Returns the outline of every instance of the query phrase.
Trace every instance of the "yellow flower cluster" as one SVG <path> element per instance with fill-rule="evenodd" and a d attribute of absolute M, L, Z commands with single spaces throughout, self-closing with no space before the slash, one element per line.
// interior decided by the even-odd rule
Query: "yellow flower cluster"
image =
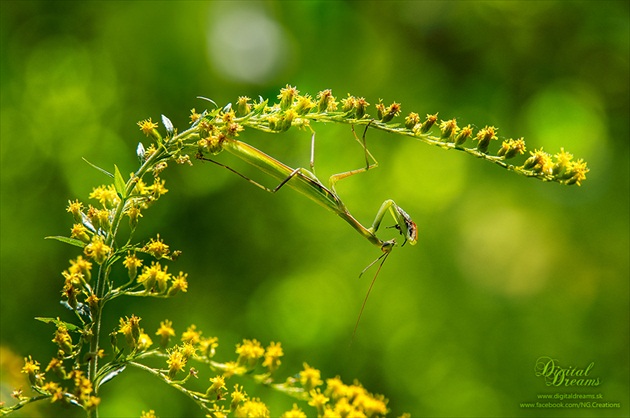
<path fill-rule="evenodd" d="M 222 143 L 226 137 L 232 137 L 244 128 L 249 127 L 269 132 L 283 132 L 294 126 L 300 127 L 309 126 L 311 121 L 332 122 L 370 125 L 375 128 L 388 132 L 413 137 L 429 144 L 439 146 L 446 149 L 457 149 L 492 162 L 517 173 L 547 181 L 554 181 L 564 184 L 581 184 L 588 170 L 584 161 L 580 160 L 563 165 L 561 160 L 547 162 L 540 152 L 532 153 L 532 158 L 522 165 L 508 164 L 504 161 L 524 154 L 526 150 L 524 139 L 505 139 L 496 152 L 491 150 L 491 143 L 498 139 L 498 129 L 493 126 L 486 126 L 475 133 L 470 124 L 460 128 L 456 119 L 443 120 L 437 124 L 437 114 L 427 114 L 426 120 L 421 120 L 417 113 L 412 112 L 407 115 L 402 126 L 393 120 L 401 114 L 401 105 L 395 102 L 388 106 L 381 101 L 375 106 L 377 115 L 373 117 L 366 112 L 369 104 L 365 99 L 349 95 L 341 101 L 341 107 L 330 89 L 321 91 L 313 98 L 307 94 L 301 94 L 295 86 L 286 85 L 277 96 L 279 103 L 271 105 L 261 99 L 260 103 L 251 103 L 250 97 L 238 97 L 236 111 L 229 106 L 202 116 L 192 109 L 191 121 L 199 126 L 199 153 L 202 157 L 206 153 L 218 154 L 222 149 Z M 468 139 L 476 140 L 476 146 L 468 148 L 464 146 Z M 439 131 L 437 135 L 431 133 L 432 128 L 437 125 Z"/>
<path fill-rule="evenodd" d="M 38 389 L 41 394 L 47 394 L 50 398 L 51 402 L 59 402 L 57 401 L 70 402 L 80 405 L 87 410 L 94 410 L 100 403 L 100 398 L 94 396 L 94 391 L 92 383 L 81 370 L 74 369 L 67 373 L 60 358 L 54 358 L 46 369 L 46 372 L 53 371 L 62 381 L 71 382 L 72 386 L 72 390 L 61 386 L 60 384 L 54 381 L 47 381 L 44 374 L 40 372 L 39 362 L 35 361 L 29 356 L 25 360 L 25 364 L 22 369 L 22 373 L 27 375 L 32 386 Z M 23 395 L 19 391 L 14 393 L 14 397 L 21 399 Z"/>
<path fill-rule="evenodd" d="M 181 291 L 186 292 L 188 287 L 187 274 L 180 271 L 178 275 L 174 276 L 168 272 L 168 266 L 163 266 L 157 262 L 152 262 L 150 266 L 144 266 L 141 273 L 137 278 L 137 282 L 143 285 L 146 293 L 159 294 L 170 296 L 174 295 Z"/>
<path fill-rule="evenodd" d="M 238 417 L 268 417 L 272 415 L 264 402 L 257 398 L 250 398 L 240 385 L 235 385 L 232 390 L 228 389 L 227 381 L 234 375 L 251 376 L 256 381 L 265 383 L 276 389 L 298 397 L 315 409 L 318 417 L 378 417 L 387 415 L 387 399 L 380 395 L 373 395 L 357 382 L 351 385 L 345 385 L 339 377 L 323 380 L 320 371 L 305 363 L 297 378 L 290 378 L 283 384 L 274 384 L 272 376 L 277 370 L 284 354 L 280 343 L 272 342 L 265 349 L 257 339 L 245 339 L 236 346 L 237 360 L 223 363 L 217 363 L 210 360 L 218 343 L 217 338 L 205 338 L 195 325 L 190 325 L 181 335 L 181 343 L 167 350 L 168 355 L 166 361 L 168 368 L 167 378 L 171 381 L 184 382 L 197 371 L 192 368 L 183 380 L 175 380 L 179 374 L 184 373 L 190 360 L 205 362 L 214 370 L 220 373 L 209 378 L 209 385 L 203 396 L 213 405 L 209 416 L 217 417 L 231 415 Z M 156 333 L 162 340 L 161 345 L 163 350 L 175 334 L 171 321 L 164 320 Z M 285 412 L 280 416 L 287 418 L 310 417 L 295 403 L 292 409 Z M 255 369 L 261 365 L 265 372 L 257 375 Z M 208 355 L 208 347 L 212 347 L 211 355 Z"/>
<path fill-rule="evenodd" d="M 120 318 L 119 323 L 119 328 L 118 333 L 123 334 L 127 344 L 133 351 L 146 351 L 153 343 L 151 339 L 139 325 L 141 318 L 134 315 L 130 317 Z"/>
<path fill-rule="evenodd" d="M 300 374 L 300 383 L 309 394 L 309 405 L 314 407 L 317 411 L 319 417 L 337 417 L 341 416 L 364 417 L 384 416 L 388 413 L 387 404 L 387 400 L 381 395 L 372 395 L 356 381 L 353 385 L 347 385 L 343 383 L 339 377 L 326 380 L 326 388 L 322 391 L 320 387 L 323 383 L 320 379 L 320 372 L 304 363 L 304 369 Z"/>

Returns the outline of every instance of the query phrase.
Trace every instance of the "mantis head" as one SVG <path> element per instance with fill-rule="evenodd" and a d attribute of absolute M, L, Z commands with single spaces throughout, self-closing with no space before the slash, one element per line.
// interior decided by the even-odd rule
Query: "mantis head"
<path fill-rule="evenodd" d="M 402 245 L 409 241 L 410 245 L 414 245 L 417 243 L 418 233 L 417 225 L 411 218 L 403 209 L 396 205 L 395 209 L 396 211 L 395 216 L 397 223 L 396 228 L 405 237 L 405 241 Z"/>

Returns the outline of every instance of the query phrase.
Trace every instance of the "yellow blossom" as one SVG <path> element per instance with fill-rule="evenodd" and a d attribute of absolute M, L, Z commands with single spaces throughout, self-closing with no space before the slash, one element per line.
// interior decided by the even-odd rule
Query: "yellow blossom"
<path fill-rule="evenodd" d="M 81 222 L 82 220 L 82 216 L 83 204 L 78 200 L 73 201 L 75 202 L 69 201 L 68 203 L 67 212 L 68 212 L 72 214 L 75 221 L 76 222 Z"/>
<path fill-rule="evenodd" d="M 228 378 L 235 375 L 240 375 L 244 374 L 247 370 L 246 368 L 240 365 L 236 362 L 231 361 L 229 362 L 224 363 L 225 369 L 224 367 L 223 373 L 226 378 Z"/>
<path fill-rule="evenodd" d="M 200 114 L 196 112 L 195 108 L 193 108 L 192 110 L 191 108 L 191 112 L 190 119 L 191 123 L 193 123 L 197 121 L 201 116 Z"/>
<path fill-rule="evenodd" d="M 91 278 L 91 273 L 92 263 L 85 259 L 79 255 L 76 260 L 70 260 L 71 265 L 68 270 L 72 273 L 82 273 L 89 281 Z"/>
<path fill-rule="evenodd" d="M 157 287 L 161 292 L 165 291 L 167 287 L 166 285 L 172 276 L 167 271 L 167 265 L 162 270 L 162 266 L 156 262 L 152 262 L 151 266 L 145 266 L 142 271 L 142 273 L 138 276 L 137 281 L 142 284 L 147 292 L 155 292 Z"/>
<path fill-rule="evenodd" d="M 365 393 L 356 398 L 352 404 L 369 417 L 374 416 L 385 416 L 388 411 L 387 406 L 387 401 L 383 396 L 375 397 Z"/>
<path fill-rule="evenodd" d="M 470 125 L 469 123 L 468 125 L 462 128 L 456 136 L 454 142 L 456 147 L 457 146 L 458 147 L 464 144 L 469 137 L 472 136 L 473 130 Z"/>
<path fill-rule="evenodd" d="M 339 376 L 326 380 L 327 387 L 325 393 L 330 396 L 334 399 L 338 399 L 346 396 L 347 391 L 348 387 L 341 380 Z"/>
<path fill-rule="evenodd" d="M 143 261 L 136 256 L 136 255 L 129 252 L 125 258 L 123 262 L 123 266 L 127 267 L 129 278 L 133 280 L 137 275 L 137 269 L 142 266 Z"/>
<path fill-rule="evenodd" d="M 242 365 L 250 369 L 254 367 L 258 359 L 264 355 L 265 351 L 257 340 L 252 340 L 244 339 L 242 344 L 237 344 L 236 352 L 239 356 L 237 360 L 238 364 Z"/>
<path fill-rule="evenodd" d="M 273 373 L 278 368 L 281 363 L 280 359 L 284 354 L 280 343 L 271 342 L 267 348 L 265 352 L 264 359 L 262 366 L 267 367 L 270 373 Z"/>
<path fill-rule="evenodd" d="M 168 296 L 173 296 L 179 292 L 187 292 L 188 285 L 187 278 L 187 274 L 180 271 L 178 276 L 173 278 L 171 285 L 168 292 Z"/>
<path fill-rule="evenodd" d="M 94 294 L 90 294 L 86 299 L 86 301 L 92 310 L 94 311 L 98 308 L 99 298 Z"/>
<path fill-rule="evenodd" d="M 367 416 L 363 412 L 356 408 L 345 398 L 341 398 L 334 406 L 334 410 L 335 414 L 339 417 L 358 418 L 364 418 Z"/>
<path fill-rule="evenodd" d="M 170 351 L 168 356 L 167 363 L 169 367 L 169 371 L 168 375 L 171 380 L 175 377 L 176 373 L 183 370 L 186 365 L 187 361 L 185 357 L 179 349 L 179 348 L 175 347 Z"/>
<path fill-rule="evenodd" d="M 97 200 L 105 208 L 111 208 L 120 203 L 120 199 L 118 195 L 114 186 L 115 185 L 102 185 L 93 189 L 89 196 L 92 200 L 93 199 Z"/>
<path fill-rule="evenodd" d="M 186 359 L 188 359 L 194 355 L 196 354 L 196 350 L 197 350 L 194 345 L 189 342 L 184 342 L 180 349 L 180 350 Z"/>
<path fill-rule="evenodd" d="M 85 255 L 90 258 L 94 260 L 98 264 L 102 264 L 107 258 L 110 254 L 112 250 L 109 246 L 105 244 L 102 237 L 95 235 L 90 243 L 85 246 L 84 251 Z"/>
<path fill-rule="evenodd" d="M 84 404 L 83 402 L 84 407 L 88 410 L 93 410 L 99 406 L 101 401 L 101 398 L 94 396 L 90 396 L 88 399 L 84 400 Z"/>
<path fill-rule="evenodd" d="M 201 338 L 202 331 L 197 331 L 197 326 L 193 324 L 188 327 L 186 331 L 182 334 L 181 341 L 185 343 L 189 343 L 194 345 L 198 344 Z"/>
<path fill-rule="evenodd" d="M 37 385 L 41 384 L 39 374 L 40 366 L 39 362 L 33 360 L 30 355 L 29 357 L 24 359 L 25 364 L 20 372 L 27 374 L 29 381 L 32 385 Z"/>
<path fill-rule="evenodd" d="M 65 376 L 65 370 L 63 364 L 63 362 L 58 358 L 52 358 L 45 370 L 48 371 L 54 371 L 58 376 L 63 377 Z"/>
<path fill-rule="evenodd" d="M 294 108 L 298 115 L 303 115 L 307 113 L 316 105 L 313 101 L 310 95 L 306 94 L 308 95 L 298 96 Z"/>
<path fill-rule="evenodd" d="M 146 195 L 150 192 L 147 185 L 146 184 L 142 179 L 138 178 L 137 177 L 133 192 L 135 194 L 142 195 Z M 133 172 L 132 175 L 133 177 Z"/>
<path fill-rule="evenodd" d="M 311 367 L 307 363 L 303 363 L 304 370 L 299 373 L 300 377 L 300 382 L 306 391 L 310 391 L 324 382 L 321 379 L 321 375 L 320 371 L 316 369 Z"/>
<path fill-rule="evenodd" d="M 129 222 L 131 227 L 134 228 L 137 226 L 139 217 L 143 217 L 140 207 L 134 204 L 133 204 L 127 208 L 124 213 L 129 217 Z"/>
<path fill-rule="evenodd" d="M 149 242 L 143 247 L 143 251 L 145 251 L 152 255 L 158 259 L 164 257 L 168 255 L 170 250 L 168 245 L 164 243 L 162 239 L 160 239 L 160 235 L 158 233 L 157 238 L 151 238 Z"/>
<path fill-rule="evenodd" d="M 125 338 L 127 343 L 132 349 L 136 349 L 138 347 L 140 336 L 142 332 L 139 326 L 140 318 L 134 315 L 130 317 L 120 318 L 119 325 L 119 333 L 123 334 Z"/>
<path fill-rule="evenodd" d="M 64 391 L 56 382 L 48 382 L 42 386 L 42 390 L 52 395 L 51 400 L 51 402 L 55 402 L 63 399 Z"/>
<path fill-rule="evenodd" d="M 216 347 L 218 347 L 218 337 L 209 337 L 207 338 L 201 338 L 199 342 L 199 346 L 201 351 L 202 351 L 202 355 L 206 356 L 206 357 L 210 358 L 214 357 L 215 353 Z"/>
<path fill-rule="evenodd" d="M 156 199 L 165 194 L 169 191 L 165 187 L 165 180 L 159 179 L 157 177 L 152 185 L 147 187 L 147 188 L 153 196 Z"/>
<path fill-rule="evenodd" d="M 166 321 L 161 321 L 160 326 L 156 334 L 156 335 L 160 336 L 160 346 L 164 348 L 167 346 L 171 337 L 175 336 L 175 332 L 172 326 L 172 321 L 168 320 L 164 320 Z"/>
<path fill-rule="evenodd" d="M 439 127 L 441 131 L 441 138 L 447 140 L 452 137 L 458 133 L 459 129 L 457 125 L 456 119 L 450 119 L 452 120 L 443 121 L 441 122 Z"/>
<path fill-rule="evenodd" d="M 483 153 L 487 152 L 487 150 L 491 140 L 495 140 L 499 138 L 497 138 L 496 133 L 498 129 L 492 126 L 487 126 L 479 131 L 474 139 L 479 141 L 477 147 L 478 150 Z"/>
<path fill-rule="evenodd" d="M 270 413 L 266 405 L 258 399 L 253 399 L 251 400 L 246 400 L 243 404 L 238 406 L 234 412 L 234 416 L 238 418 L 270 418 Z"/>
<path fill-rule="evenodd" d="M 147 333 L 141 332 L 139 337 L 138 340 L 138 349 L 141 351 L 147 350 L 153 343 L 151 339 Z"/>
<path fill-rule="evenodd" d="M 288 83 L 285 87 L 280 90 L 280 94 L 277 96 L 280 100 L 280 107 L 283 111 L 287 109 L 292 105 L 295 98 L 299 93 L 296 87 L 290 86 Z"/>
<path fill-rule="evenodd" d="M 147 119 L 149 120 L 144 120 L 137 123 L 140 128 L 141 131 L 147 136 L 156 132 L 156 128 L 159 127 L 157 123 L 152 122 L 151 118 Z"/>
<path fill-rule="evenodd" d="M 84 242 L 84 243 L 88 243 L 90 241 L 90 237 L 88 233 L 89 230 L 82 224 L 81 223 L 77 223 L 75 224 L 74 224 L 71 230 L 71 237 L 74 238 L 78 239 Z"/>
<path fill-rule="evenodd" d="M 226 389 L 225 382 L 225 378 L 222 376 L 214 376 L 216 377 L 210 378 L 211 386 L 207 389 L 206 394 L 206 398 L 213 400 L 219 400 L 224 399 L 224 392 Z"/>
<path fill-rule="evenodd" d="M 68 355 L 72 353 L 73 348 L 72 344 L 72 340 L 69 334 L 66 325 L 60 324 L 57 328 L 55 335 L 52 341 L 57 344 L 62 352 L 66 355 Z"/>
<path fill-rule="evenodd" d="M 247 400 L 247 395 L 244 391 L 242 386 L 235 384 L 234 389 L 231 393 L 230 395 L 231 397 L 230 410 L 233 411 L 238 407 L 238 405 L 242 403 Z"/>
<path fill-rule="evenodd" d="M 586 174 L 590 171 L 587 167 L 587 163 L 581 159 L 576 162 L 572 162 L 567 172 L 571 173 L 571 177 L 566 181 L 566 184 L 576 184 L 580 187 L 582 181 L 586 179 Z"/>
<path fill-rule="evenodd" d="M 23 398 L 23 390 L 20 388 L 16 389 L 14 389 L 11 394 L 11 398 L 12 397 L 18 400 L 22 400 Z M 2 403 L 0 403 L 0 407 L 4 406 L 4 404 Z"/>
<path fill-rule="evenodd" d="M 294 402 L 292 409 L 289 411 L 287 411 L 281 415 L 281 418 L 307 418 L 307 416 Z"/>
<path fill-rule="evenodd" d="M 309 391 L 310 400 L 309 400 L 308 404 L 316 408 L 318 412 L 318 415 L 322 416 L 325 406 L 328 402 L 329 398 L 322 394 L 318 387 L 318 389 L 313 389 Z"/>
<path fill-rule="evenodd" d="M 316 97 L 318 101 L 317 107 L 319 112 L 331 112 L 337 109 L 338 104 L 330 89 L 326 89 L 318 93 Z"/>
<path fill-rule="evenodd" d="M 525 143 L 522 137 L 516 140 L 511 139 L 503 141 L 502 145 L 497 154 L 499 156 L 503 156 L 507 159 L 511 158 L 519 154 L 523 154 L 526 150 Z"/>
<path fill-rule="evenodd" d="M 531 169 L 536 172 L 548 175 L 551 175 L 553 170 L 553 162 L 550 154 L 545 152 L 541 149 L 530 152 L 530 156 L 525 162 L 523 166 L 526 169 Z"/>

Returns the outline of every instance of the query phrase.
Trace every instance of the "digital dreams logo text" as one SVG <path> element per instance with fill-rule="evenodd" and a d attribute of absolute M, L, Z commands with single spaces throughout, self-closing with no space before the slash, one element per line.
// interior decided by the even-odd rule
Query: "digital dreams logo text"
<path fill-rule="evenodd" d="M 541 357 L 536 360 L 535 369 L 535 375 L 538 377 L 543 377 L 547 386 L 566 387 L 595 387 L 600 385 L 600 381 L 599 377 L 589 376 L 595 362 L 592 362 L 583 368 L 573 367 L 574 366 L 561 367 L 557 360 L 547 357 Z"/>

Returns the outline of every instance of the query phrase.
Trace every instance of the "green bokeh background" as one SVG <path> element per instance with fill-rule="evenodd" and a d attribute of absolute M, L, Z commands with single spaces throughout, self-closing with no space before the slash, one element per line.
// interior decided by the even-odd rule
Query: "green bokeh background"
<path fill-rule="evenodd" d="M 371 103 L 400 101 L 404 112 L 433 113 L 477 126 L 496 125 L 502 137 L 525 137 L 530 150 L 541 147 L 554 154 L 563 147 L 589 163 L 590 173 L 582 187 L 566 187 L 521 177 L 474 158 L 375 131 L 368 132 L 368 144 L 380 168 L 339 183 L 338 192 L 358 219 L 369 224 L 382 200 L 393 198 L 419 223 L 420 241 L 393 252 L 376 282 L 352 345 L 351 333 L 371 276 L 356 276 L 379 252 L 338 218 L 288 189 L 271 196 L 214 165 L 172 166 L 164 173 L 169 193 L 144 215 L 138 235 L 146 239 L 158 233 L 183 255 L 169 270 L 189 273 L 190 292 L 169 300 L 118 299 L 108 307 L 105 330 L 113 329 L 119 316 L 137 314 L 151 335 L 165 317 L 173 320 L 179 335 L 191 323 L 220 340 L 218 359 L 232 360 L 234 345 L 244 338 L 282 342 L 286 355 L 279 374 L 294 375 L 305 362 L 349 383 L 356 378 L 371 392 L 385 394 L 394 417 L 406 411 L 413 416 L 627 416 L 629 412 L 629 122 L 629 5 L 627 1 L 454 2 L 296 2 L 119 2 L 1 1 L 1 291 L 2 401 L 10 403 L 10 387 L 22 377 L 14 372 L 28 353 L 45 364 L 54 352 L 51 327 L 33 320 L 36 315 L 69 317 L 57 301 L 67 260 L 77 255 L 75 249 L 42 237 L 68 233 L 72 219 L 65 211 L 68 199 L 85 199 L 93 187 L 108 180 L 81 160 L 130 173 L 137 167 L 135 148 L 144 139 L 135 122 L 165 113 L 180 130 L 186 126 L 190 109 L 209 105 L 195 96 L 206 96 L 223 105 L 241 96 L 274 98 L 287 82 L 312 95 L 328 87 L 340 98 L 351 92 Z M 102 417 L 139 416 L 142 410 L 154 409 L 159 416 L 203 416 L 197 407 L 185 397 L 140 372 L 131 371 L 102 388 Z M 320 178 L 361 166 L 363 156 L 346 126 L 317 125 L 316 169 Z M 308 165 L 310 134 L 296 130 L 279 136 L 247 131 L 240 137 L 292 166 Z M 586 367 L 602 382 L 598 388 L 548 388 L 533 369 L 540 356 L 556 358 L 563 366 Z M 602 393 L 604 402 L 621 402 L 621 409 L 524 409 L 520 402 L 535 402 L 539 393 Z M 292 407 L 293 400 L 250 384 L 247 391 L 266 400 L 275 416 Z M 82 416 L 77 412 L 46 403 L 26 408 L 15 416 Z M 272 187 L 275 183 L 224 155 L 221 160 Z"/>

